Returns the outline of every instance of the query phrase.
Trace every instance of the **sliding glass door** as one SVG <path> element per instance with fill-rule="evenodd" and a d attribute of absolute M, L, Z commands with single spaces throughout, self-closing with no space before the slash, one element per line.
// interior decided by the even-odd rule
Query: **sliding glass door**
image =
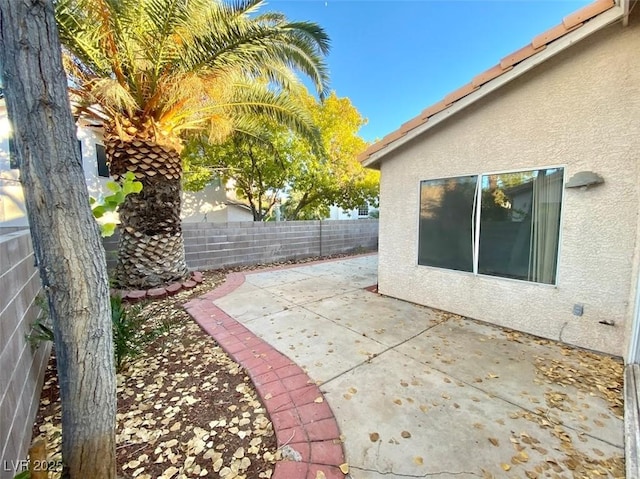
<path fill-rule="evenodd" d="M 418 264 L 555 285 L 558 254 L 563 181 L 563 168 L 547 168 L 513 173 L 477 175 L 421 181 Z"/>

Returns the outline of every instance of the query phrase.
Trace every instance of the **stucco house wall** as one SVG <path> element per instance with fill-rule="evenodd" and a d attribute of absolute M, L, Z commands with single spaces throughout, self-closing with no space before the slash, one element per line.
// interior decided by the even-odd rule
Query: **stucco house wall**
<path fill-rule="evenodd" d="M 625 28 L 619 22 L 586 38 L 388 154 L 381 163 L 381 191 L 379 269 L 379 291 L 384 294 L 587 348 L 623 356 L 626 351 L 626 339 L 633 311 L 638 260 L 640 185 L 638 168 L 640 149 L 640 28 L 637 14 Z M 545 285 L 417 265 L 420 181 L 462 175 L 527 170 L 563 165 L 566 181 L 579 171 L 590 170 L 602 175 L 606 183 L 589 189 L 565 189 L 562 210 L 557 285 Z M 572 310 L 575 303 L 584 304 L 584 316 L 573 316 Z"/>
<path fill-rule="evenodd" d="M 219 179 L 214 179 L 211 183 L 201 190 L 197 192 L 183 191 L 182 200 L 182 208 L 181 217 L 184 223 L 222 223 L 240 221 L 253 221 L 253 216 L 249 207 L 241 204 L 234 204 L 236 200 L 232 183 L 222 184 Z"/>

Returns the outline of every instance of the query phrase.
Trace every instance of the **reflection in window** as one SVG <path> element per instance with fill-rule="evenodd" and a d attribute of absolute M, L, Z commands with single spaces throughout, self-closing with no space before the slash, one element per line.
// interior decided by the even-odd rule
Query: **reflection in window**
<path fill-rule="evenodd" d="M 418 259 L 419 264 L 529 281 L 550 284 L 554 284 L 556 280 L 563 180 L 563 168 L 549 168 L 515 173 L 460 177 L 425 181 L 421 182 L 421 196 Z"/>
<path fill-rule="evenodd" d="M 418 264 L 465 271 L 473 271 L 473 233 L 474 221 L 473 216 L 476 191 L 477 176 L 469 176 L 425 181 L 421 182 L 419 238 Z"/>
<path fill-rule="evenodd" d="M 555 283 L 555 278 L 558 248 L 563 175 L 563 169 L 545 169 L 535 171 L 483 176 L 482 181 L 478 273 L 551 284 Z"/>

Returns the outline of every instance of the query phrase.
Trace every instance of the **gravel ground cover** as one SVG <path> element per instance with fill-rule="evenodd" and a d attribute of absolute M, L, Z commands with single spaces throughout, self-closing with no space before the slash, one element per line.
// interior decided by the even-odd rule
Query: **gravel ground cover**
<path fill-rule="evenodd" d="M 271 422 L 247 375 L 215 342 L 196 325 L 182 308 L 182 304 L 214 288 L 224 281 L 224 272 L 206 272 L 202 283 L 195 289 L 181 292 L 174 296 L 130 308 L 145 317 L 150 328 L 159 324 L 169 325 L 168 331 L 147 347 L 141 355 L 128 363 L 123 372 L 118 374 L 117 454 L 118 474 L 123 479 L 218 477 L 226 479 L 271 478 L 275 461 L 280 457 Z M 33 437 L 45 437 L 50 457 L 54 460 L 60 459 L 61 433 L 61 410 L 54 353 L 49 363 L 36 422 L 33 429 Z"/>

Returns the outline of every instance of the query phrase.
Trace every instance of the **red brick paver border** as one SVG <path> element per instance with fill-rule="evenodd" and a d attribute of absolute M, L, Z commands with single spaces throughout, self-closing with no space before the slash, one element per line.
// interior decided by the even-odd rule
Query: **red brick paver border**
<path fill-rule="evenodd" d="M 168 285 L 156 287 L 146 290 L 142 290 L 124 291 L 112 290 L 112 294 L 118 294 L 122 299 L 124 301 L 131 303 L 141 301 L 145 299 L 151 299 L 151 300 L 164 298 L 168 296 L 172 296 L 185 289 L 192 289 L 204 280 L 202 272 L 195 271 L 190 274 L 189 278 L 183 282 L 176 282 Z"/>
<path fill-rule="evenodd" d="M 201 327 L 237 362 L 246 369 L 273 423 L 278 447 L 290 446 L 301 455 L 301 461 L 283 460 L 277 462 L 271 479 L 315 479 L 323 474 L 326 479 L 345 479 L 340 467 L 345 461 L 338 425 L 331 409 L 319 388 L 299 366 L 215 305 L 213 301 L 228 294 L 244 283 L 245 277 L 243 273 L 230 273 L 223 284 L 214 290 L 186 304 L 185 308 Z"/>

